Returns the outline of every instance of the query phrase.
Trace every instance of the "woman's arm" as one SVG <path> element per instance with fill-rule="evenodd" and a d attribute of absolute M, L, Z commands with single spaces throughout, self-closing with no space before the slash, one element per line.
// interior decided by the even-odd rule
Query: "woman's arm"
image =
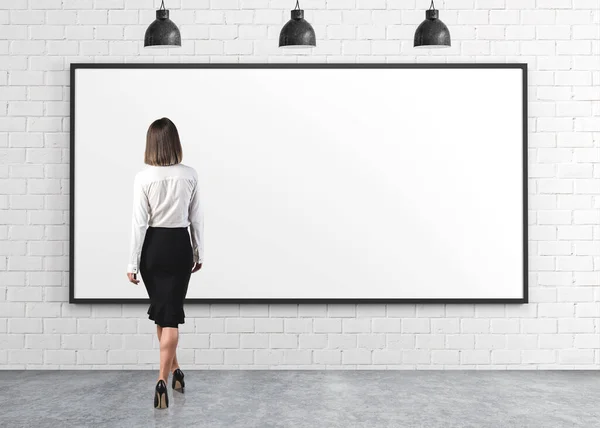
<path fill-rule="evenodd" d="M 132 230 L 130 244 L 130 252 L 129 263 L 127 268 L 127 272 L 134 273 L 138 273 L 142 246 L 145 236 L 146 230 L 148 226 L 149 206 L 148 199 L 139 179 L 138 175 L 135 176 L 134 183 L 132 221 Z"/>
<path fill-rule="evenodd" d="M 204 227 L 203 214 L 203 209 L 200 200 L 200 193 L 198 189 L 198 182 L 197 179 L 192 192 L 191 201 L 189 207 L 189 212 L 190 228 L 192 243 L 194 258 L 194 262 L 199 264 L 203 262 L 204 245 L 203 244 L 203 231 Z"/>

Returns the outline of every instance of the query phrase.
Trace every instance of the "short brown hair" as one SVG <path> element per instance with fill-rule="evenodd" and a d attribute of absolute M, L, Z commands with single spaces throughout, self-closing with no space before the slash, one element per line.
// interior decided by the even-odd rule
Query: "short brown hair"
<path fill-rule="evenodd" d="M 166 166 L 180 163 L 182 160 L 182 149 L 177 128 L 170 119 L 164 117 L 154 121 L 147 130 L 146 147 L 144 161 L 145 164 L 160 166 Z"/>

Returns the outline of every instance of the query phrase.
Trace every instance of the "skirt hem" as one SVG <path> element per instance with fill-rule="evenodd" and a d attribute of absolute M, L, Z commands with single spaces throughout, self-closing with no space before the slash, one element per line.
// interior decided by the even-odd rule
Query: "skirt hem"
<path fill-rule="evenodd" d="M 185 324 L 185 314 L 183 308 L 175 311 L 175 313 L 169 308 L 166 306 L 157 307 L 155 304 L 150 304 L 149 308 L 147 312 L 149 320 L 155 321 L 155 325 L 156 324 L 163 327 L 177 327 L 178 324 Z"/>

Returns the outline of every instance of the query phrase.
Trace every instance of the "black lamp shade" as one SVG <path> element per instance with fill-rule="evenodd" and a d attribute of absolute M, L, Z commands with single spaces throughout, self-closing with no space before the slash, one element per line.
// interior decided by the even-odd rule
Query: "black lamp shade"
<path fill-rule="evenodd" d="M 426 11 L 426 18 L 418 27 L 414 36 L 414 47 L 447 47 L 451 46 L 451 40 L 449 31 L 446 25 L 442 21 L 438 19 L 439 13 L 437 9 L 430 9 Z"/>
<path fill-rule="evenodd" d="M 173 21 L 169 20 L 169 10 L 161 9 L 156 10 L 156 20 L 151 23 L 145 32 L 144 43 L 144 47 L 181 47 L 181 36 L 178 28 Z"/>
<path fill-rule="evenodd" d="M 294 46 L 301 47 L 312 47 L 316 46 L 316 37 L 313 27 L 304 18 L 304 11 L 300 9 L 295 9 L 291 11 L 291 18 L 283 27 L 280 33 L 279 42 L 279 47 L 290 47 Z"/>

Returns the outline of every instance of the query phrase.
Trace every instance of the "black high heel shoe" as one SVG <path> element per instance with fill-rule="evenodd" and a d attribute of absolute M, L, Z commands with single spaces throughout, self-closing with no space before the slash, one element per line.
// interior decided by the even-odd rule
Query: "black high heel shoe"
<path fill-rule="evenodd" d="M 155 390 L 154 403 L 154 407 L 158 409 L 163 409 L 168 408 L 168 399 L 166 383 L 162 379 L 157 382 Z"/>
<path fill-rule="evenodd" d="M 172 389 L 177 390 L 182 393 L 184 392 L 185 383 L 183 377 L 184 379 L 184 375 L 182 371 L 178 368 L 174 371 L 173 370 Z"/>

